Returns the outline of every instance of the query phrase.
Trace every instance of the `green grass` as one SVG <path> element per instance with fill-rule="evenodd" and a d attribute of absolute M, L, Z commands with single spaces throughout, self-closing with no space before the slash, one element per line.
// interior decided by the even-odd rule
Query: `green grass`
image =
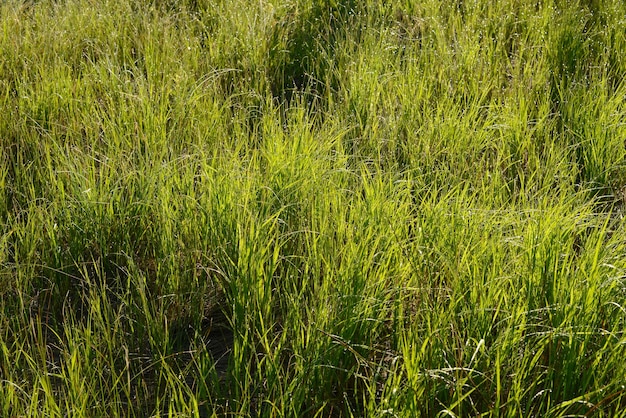
<path fill-rule="evenodd" d="M 626 417 L 626 87 L 626 7 L 622 1 L 456 1 L 228 0 L 8 1 L 0 9 L 0 416 L 51 416 L 468 417 Z"/>

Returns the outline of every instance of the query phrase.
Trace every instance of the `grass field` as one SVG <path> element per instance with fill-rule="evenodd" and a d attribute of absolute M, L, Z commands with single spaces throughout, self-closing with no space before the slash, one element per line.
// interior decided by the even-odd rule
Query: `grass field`
<path fill-rule="evenodd" d="M 626 3 L 620 0 L 456 0 L 60 0 L 6 1 L 0 5 L 0 416 L 265 417 L 626 417 Z"/>

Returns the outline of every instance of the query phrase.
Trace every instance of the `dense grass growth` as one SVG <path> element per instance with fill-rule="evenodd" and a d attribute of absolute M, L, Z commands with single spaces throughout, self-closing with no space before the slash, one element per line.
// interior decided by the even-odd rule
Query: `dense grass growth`
<path fill-rule="evenodd" d="M 626 99 L 626 5 L 623 1 L 263 0 L 109 0 L 8 1 L 0 4 L 0 416 L 210 416 L 309 417 L 359 416 L 626 417 Z"/>

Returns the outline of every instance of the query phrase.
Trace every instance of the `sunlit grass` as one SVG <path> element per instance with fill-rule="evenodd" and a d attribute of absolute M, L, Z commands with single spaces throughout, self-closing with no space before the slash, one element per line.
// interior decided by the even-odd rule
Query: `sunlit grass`
<path fill-rule="evenodd" d="M 24 2 L 13 0 L 0 5 L 0 346 L 0 416 L 526 416 L 626 416 L 626 265 L 623 215 L 626 198 L 626 61 L 626 8 L 622 2 L 419 1 L 94 1 L 82 0 Z"/>

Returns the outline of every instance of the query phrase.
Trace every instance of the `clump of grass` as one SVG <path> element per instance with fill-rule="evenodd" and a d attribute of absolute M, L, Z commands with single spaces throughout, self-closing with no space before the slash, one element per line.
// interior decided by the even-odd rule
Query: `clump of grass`
<path fill-rule="evenodd" d="M 624 5 L 619 1 L 527 4 L 515 1 L 459 3 L 434 1 L 386 3 L 318 0 L 234 2 L 128 0 L 98 4 L 83 0 L 2 3 L 0 16 L 0 158 L 0 409 L 2 416 L 225 416 L 624 416 L 625 246 L 623 224 L 625 176 Z"/>

